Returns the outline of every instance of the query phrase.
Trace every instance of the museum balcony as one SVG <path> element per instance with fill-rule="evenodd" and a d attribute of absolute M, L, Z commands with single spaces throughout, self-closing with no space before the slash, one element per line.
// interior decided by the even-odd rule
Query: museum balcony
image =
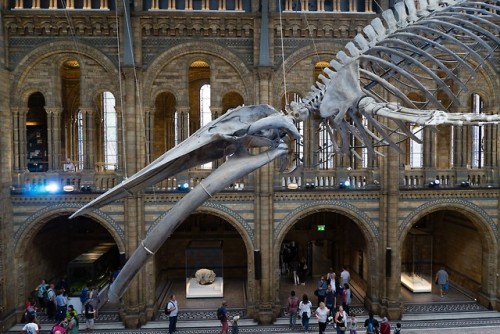
<path fill-rule="evenodd" d="M 56 171 L 38 172 L 32 172 L 26 171 L 13 173 L 13 179 L 11 189 L 11 193 L 29 196 L 38 195 L 50 195 L 66 193 L 102 193 L 110 189 L 124 180 L 124 172 L 118 169 L 106 168 L 105 164 L 97 164 L 95 170 L 86 170 L 71 172 Z M 380 171 L 376 169 L 357 169 L 344 168 L 324 171 L 317 171 L 302 169 L 289 173 L 274 173 L 273 182 L 275 191 L 287 191 L 291 192 L 304 191 L 371 191 L 379 189 L 381 184 Z M 400 190 L 435 189 L 488 188 L 495 188 L 499 186 L 496 169 L 412 169 L 403 167 L 399 170 L 399 186 Z M 195 168 L 166 179 L 147 189 L 146 192 L 186 192 L 193 188 L 212 173 L 212 169 Z M 234 182 L 224 191 L 249 192 L 256 190 L 256 178 L 254 172 Z"/>

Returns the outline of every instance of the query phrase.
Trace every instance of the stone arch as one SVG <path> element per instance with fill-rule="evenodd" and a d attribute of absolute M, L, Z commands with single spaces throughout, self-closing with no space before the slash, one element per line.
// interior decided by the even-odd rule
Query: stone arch
<path fill-rule="evenodd" d="M 170 90 L 171 89 L 166 89 L 163 87 L 156 87 L 151 93 L 151 105 L 145 104 L 153 113 L 156 111 L 155 109 L 157 98 L 162 94 L 170 94 L 174 97 L 176 102 L 176 106 L 179 106 L 180 97 L 179 95 L 180 91 Z"/>
<path fill-rule="evenodd" d="M 315 49 L 311 49 L 310 47 L 302 47 L 287 57 L 285 65 L 285 74 L 289 76 L 294 67 L 301 61 L 305 59 L 310 59 L 311 63 L 311 74 L 314 72 L 314 64 L 319 60 L 324 60 L 322 59 L 318 59 L 318 55 L 329 59 L 327 60 L 329 61 L 334 58 L 336 52 L 344 47 L 343 43 L 318 43 Z M 277 70 L 273 78 L 273 82 L 270 86 L 274 87 L 273 96 L 277 97 L 281 97 L 284 93 L 285 88 L 282 81 L 283 79 L 283 67 L 281 63 L 277 65 Z M 311 81 L 306 82 L 302 81 L 300 84 L 296 83 L 287 83 L 286 90 L 293 90 L 301 93 L 302 97 L 306 95 L 310 87 L 314 76 L 311 75 Z M 279 101 L 275 101 L 277 104 Z"/>
<path fill-rule="evenodd" d="M 368 216 L 358 208 L 345 201 L 337 200 L 325 200 L 323 201 L 312 201 L 297 207 L 288 214 L 278 225 L 274 231 L 274 240 L 272 252 L 273 268 L 279 265 L 275 262 L 279 260 L 281 246 L 288 232 L 296 222 L 303 218 L 318 212 L 326 212 L 337 213 L 345 216 L 352 220 L 361 231 L 366 241 L 367 251 L 369 255 L 368 263 L 367 288 L 367 294 L 374 300 L 379 299 L 373 293 L 373 289 L 377 284 L 378 280 L 377 269 L 378 248 L 380 233 L 378 228 L 369 216 Z M 280 283 L 279 275 L 274 275 L 274 282 L 275 286 L 279 287 Z"/>
<path fill-rule="evenodd" d="M 249 101 L 249 97 L 253 96 L 253 88 L 251 80 L 244 80 L 244 78 L 252 78 L 253 76 L 251 71 L 236 54 L 229 51 L 223 47 L 217 44 L 206 42 L 201 42 L 194 45 L 187 43 L 173 47 L 161 55 L 152 62 L 144 76 L 144 81 L 145 85 L 144 92 L 156 92 L 152 85 L 157 75 L 165 65 L 174 59 L 182 57 L 189 56 L 191 61 L 198 59 L 204 59 L 212 66 L 211 62 L 205 58 L 211 56 L 219 58 L 231 65 L 240 78 L 241 83 L 245 88 L 245 92 L 241 94 L 245 101 Z M 151 106 L 153 95 L 146 95 L 144 104 Z M 174 87 L 162 88 L 175 91 Z"/>
<path fill-rule="evenodd" d="M 56 217 L 63 215 L 70 215 L 76 212 L 82 205 L 75 203 L 69 203 L 67 204 L 60 204 L 44 207 L 43 209 L 39 210 L 26 219 L 23 224 L 19 227 L 14 235 L 14 248 L 15 254 L 21 253 L 21 250 L 26 246 L 26 242 L 30 241 L 37 232 L 41 230 L 46 222 Z M 120 252 L 125 252 L 125 235 L 123 230 L 114 219 L 100 210 L 96 210 L 91 213 L 85 214 L 94 220 L 104 227 L 110 234 L 116 242 Z"/>
<path fill-rule="evenodd" d="M 36 212 L 26 219 L 23 224 L 19 227 L 14 235 L 14 240 L 13 253 L 15 258 L 14 261 L 16 263 L 14 277 L 26 277 L 27 270 L 22 259 L 25 255 L 25 251 L 29 246 L 35 236 L 45 225 L 51 219 L 64 215 L 70 215 L 82 206 L 75 203 L 73 204 L 59 204 L 46 207 Z M 125 253 L 124 232 L 111 217 L 98 210 L 92 213 L 87 215 L 107 230 L 117 245 L 120 253 Z M 17 281 L 15 305 L 21 305 L 25 301 L 26 281 L 22 279 Z"/>
<path fill-rule="evenodd" d="M 233 210 L 217 202 L 208 201 L 196 209 L 192 214 L 209 214 L 223 219 L 236 229 L 243 240 L 247 254 L 247 292 L 250 291 L 254 290 L 256 285 L 254 271 L 254 261 L 255 239 L 253 228 L 247 223 L 243 217 Z M 167 215 L 169 211 L 167 211 L 160 216 L 149 226 L 147 233 L 149 233 L 154 230 L 155 226 L 161 221 L 163 217 Z M 254 294 L 248 292 L 247 296 L 249 304 L 253 303 Z"/>
<path fill-rule="evenodd" d="M 354 221 L 363 234 L 367 242 L 371 256 L 372 256 L 371 260 L 375 260 L 377 251 L 376 245 L 380 235 L 378 228 L 375 224 L 366 214 L 356 207 L 344 201 L 336 200 L 329 200 L 325 201 L 313 201 L 297 207 L 293 210 L 279 223 L 274 232 L 274 245 L 273 256 L 278 259 L 281 245 L 286 235 L 291 228 L 297 221 L 314 213 L 321 212 L 329 212 L 341 214 L 349 218 Z"/>
<path fill-rule="evenodd" d="M 439 199 L 428 202 L 416 208 L 404 219 L 400 223 L 398 229 L 397 237 L 401 241 L 402 237 L 406 236 L 409 231 L 414 224 L 424 217 L 434 212 L 445 210 L 454 210 L 459 212 L 465 216 L 471 221 L 481 234 L 487 237 L 488 246 L 487 247 L 491 249 L 496 249 L 498 236 L 498 227 L 491 217 L 487 214 L 485 210 L 471 202 L 458 198 L 451 198 L 449 199 Z M 494 236 L 495 238 L 489 237 Z"/>
<path fill-rule="evenodd" d="M 223 219 L 229 223 L 239 232 L 243 239 L 248 250 L 255 248 L 255 242 L 254 233 L 252 228 L 244 219 L 241 215 L 225 206 L 215 202 L 208 201 L 194 211 L 193 214 L 208 214 L 213 215 L 219 217 Z M 159 216 L 148 229 L 148 233 L 153 230 L 158 223 L 168 214 L 168 210 L 166 212 Z"/>
<path fill-rule="evenodd" d="M 94 61 L 107 73 L 115 77 L 119 75 L 117 67 L 111 59 L 99 50 L 86 44 L 76 41 L 63 41 L 59 42 L 48 42 L 38 47 L 24 57 L 17 65 L 12 77 L 12 82 L 16 83 L 14 89 L 11 90 L 11 100 L 14 105 L 23 105 L 19 98 L 20 96 L 25 97 L 17 93 L 26 91 L 25 85 L 27 77 L 30 75 L 32 69 L 44 59 L 57 55 L 58 61 L 55 65 L 54 69 L 58 69 L 64 60 L 71 58 L 76 60 L 84 67 L 86 62 L 82 61 L 82 57 L 86 57 Z M 55 94 L 48 94 L 46 90 L 51 88 L 38 85 L 38 91 L 40 91 L 46 96 L 50 96 Z M 107 89 L 116 93 L 116 87 L 109 80 L 109 84 L 113 86 L 113 89 Z M 53 100 L 47 101 L 47 105 L 57 105 Z M 57 76 L 49 75 L 48 77 L 52 78 Z"/>
<path fill-rule="evenodd" d="M 428 202 L 414 209 L 404 220 L 400 222 L 397 235 L 400 246 L 414 224 L 429 214 L 443 210 L 459 212 L 467 218 L 477 228 L 479 235 L 483 241 L 483 248 L 488 249 L 483 254 L 482 260 L 486 268 L 483 272 L 482 279 L 482 284 L 486 289 L 482 291 L 489 293 L 491 296 L 495 295 L 496 283 L 498 244 L 498 239 L 499 235 L 498 228 L 492 217 L 488 215 L 486 211 L 473 203 L 459 198 L 451 198 L 449 199 L 440 199 Z"/>

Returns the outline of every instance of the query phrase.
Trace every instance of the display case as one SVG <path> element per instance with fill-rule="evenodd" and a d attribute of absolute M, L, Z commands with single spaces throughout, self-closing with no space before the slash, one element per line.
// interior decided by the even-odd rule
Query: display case
<path fill-rule="evenodd" d="M 196 241 L 191 241 L 188 245 L 185 252 L 186 256 L 186 298 L 218 298 L 223 297 L 224 290 L 223 269 L 223 242 L 220 240 L 198 240 Z"/>
<path fill-rule="evenodd" d="M 433 257 L 432 253 L 433 247 L 433 238 L 431 234 L 417 229 L 412 229 L 409 233 L 403 247 L 401 256 L 402 260 L 401 279 L 401 284 L 414 293 L 430 293 L 432 290 L 432 261 Z"/>

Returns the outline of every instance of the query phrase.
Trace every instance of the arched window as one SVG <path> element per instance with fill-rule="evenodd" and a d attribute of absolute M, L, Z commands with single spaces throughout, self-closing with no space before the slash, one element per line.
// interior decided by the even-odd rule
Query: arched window
<path fill-rule="evenodd" d="M 422 168 L 423 166 L 423 147 L 422 143 L 419 143 L 413 140 L 410 140 L 410 167 L 413 168 Z M 411 130 L 418 139 L 422 140 L 423 138 L 423 130 L 422 126 L 418 125 L 412 125 Z"/>
<path fill-rule="evenodd" d="M 103 117 L 104 141 L 104 155 L 105 169 L 110 170 L 114 170 L 117 168 L 118 158 L 118 138 L 117 115 L 115 107 L 116 103 L 115 98 L 111 92 L 104 92 L 102 95 Z"/>
<path fill-rule="evenodd" d="M 473 126 L 471 130 L 471 168 L 482 168 L 484 165 L 484 128 L 483 126 Z M 483 101 L 479 94 L 472 94 L 472 108 L 471 113 L 478 115 L 482 113 L 483 107 Z"/>
<path fill-rule="evenodd" d="M 212 116 L 210 108 L 211 100 L 210 84 L 204 84 L 200 89 L 200 128 L 212 121 Z M 212 162 L 208 163 L 204 164 L 200 168 L 207 169 L 212 169 Z"/>
<path fill-rule="evenodd" d="M 77 113 L 77 140 L 78 161 L 78 169 L 81 170 L 84 168 L 84 144 L 83 139 L 84 135 L 83 122 L 83 114 L 81 110 L 80 109 Z"/>

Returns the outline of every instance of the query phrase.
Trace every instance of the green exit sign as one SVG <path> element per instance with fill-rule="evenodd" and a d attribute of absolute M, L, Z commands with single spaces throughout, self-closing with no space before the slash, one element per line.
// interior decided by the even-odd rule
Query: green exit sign
<path fill-rule="evenodd" d="M 317 231 L 325 231 L 325 225 L 317 225 Z"/>

